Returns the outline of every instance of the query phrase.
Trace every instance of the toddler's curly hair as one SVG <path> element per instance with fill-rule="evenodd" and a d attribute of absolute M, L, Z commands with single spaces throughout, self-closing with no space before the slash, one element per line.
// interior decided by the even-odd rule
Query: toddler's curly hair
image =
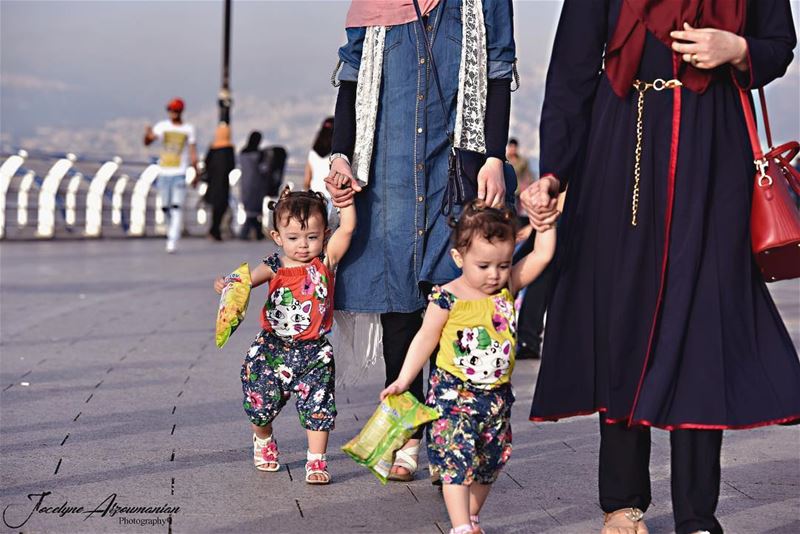
<path fill-rule="evenodd" d="M 452 239 L 452 246 L 462 254 L 468 250 L 475 236 L 480 236 L 489 242 L 498 241 L 515 241 L 516 233 L 516 224 L 513 212 L 507 207 L 497 208 L 487 207 L 483 200 L 475 200 L 464 207 L 460 216 L 457 220 L 451 218 L 449 224 L 453 228 Z"/>
<path fill-rule="evenodd" d="M 306 229 L 309 218 L 315 214 L 319 214 L 322 218 L 325 229 L 328 229 L 327 199 L 320 193 L 311 191 L 302 191 L 294 192 L 287 186 L 282 191 L 277 201 L 270 201 L 268 207 L 272 212 L 272 223 L 275 230 L 279 229 L 278 223 L 288 224 L 289 220 L 294 219 L 299 221 L 302 229 Z"/>

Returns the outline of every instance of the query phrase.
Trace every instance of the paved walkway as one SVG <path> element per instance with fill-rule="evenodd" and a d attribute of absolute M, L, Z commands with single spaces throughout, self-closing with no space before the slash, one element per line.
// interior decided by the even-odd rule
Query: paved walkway
<path fill-rule="evenodd" d="M 241 260 L 255 261 L 268 251 L 263 245 L 240 243 L 215 244 L 196 239 L 182 241 L 179 254 L 165 256 L 161 239 L 1 244 L 0 326 L 2 330 L 0 381 L 0 506 L 4 515 L 0 530 L 34 532 L 414 532 L 435 534 L 448 528 L 446 512 L 438 492 L 425 480 L 384 486 L 340 452 L 340 446 L 357 433 L 376 405 L 383 369 L 374 368 L 361 387 L 338 391 L 339 420 L 331 439 L 330 464 L 335 483 L 328 487 L 310 487 L 302 482 L 305 440 L 291 404 L 275 423 L 285 468 L 274 474 L 255 472 L 250 461 L 250 433 L 240 405 L 239 368 L 242 356 L 257 328 L 258 297 L 254 297 L 250 316 L 225 348 L 219 352 L 212 343 L 216 298 L 211 288 L 212 275 L 231 270 Z M 509 466 L 496 485 L 482 516 L 488 532 L 597 533 L 601 513 L 596 502 L 597 417 L 576 418 L 555 424 L 531 424 L 527 420 L 537 364 L 523 360 L 514 375 L 518 399 L 514 418 L 515 448 Z M 800 533 L 800 427 L 772 427 L 726 434 L 723 452 L 723 483 L 719 512 L 723 524 L 730 533 Z M 651 533 L 671 532 L 667 433 L 653 432 L 653 506 L 648 514 Z M 800 284 L 788 283 L 773 287 L 796 342 L 800 344 Z M 113 512 L 110 500 L 123 507 L 180 507 L 173 514 Z M 31 513 L 37 500 L 41 492 L 47 492 L 37 513 Z"/>

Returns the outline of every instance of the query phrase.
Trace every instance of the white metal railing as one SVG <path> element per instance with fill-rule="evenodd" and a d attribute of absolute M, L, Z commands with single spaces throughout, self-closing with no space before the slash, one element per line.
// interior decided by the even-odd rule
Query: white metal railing
<path fill-rule="evenodd" d="M 28 155 L 26 151 L 20 150 L 17 154 L 10 157 L 0 166 L 0 239 L 5 236 L 6 215 L 5 217 L 6 196 L 12 179 L 23 164 Z"/>
<path fill-rule="evenodd" d="M 113 188 L 112 201 L 112 224 L 115 226 L 120 226 L 123 220 L 122 215 L 123 204 L 124 200 L 123 195 L 130 179 L 127 174 L 123 174 L 117 180 Z"/>
<path fill-rule="evenodd" d="M 43 182 L 39 193 L 38 204 L 37 229 L 36 234 L 38 237 L 47 238 L 54 236 L 55 222 L 56 194 L 63 178 L 72 167 L 77 158 L 75 155 L 70 153 L 63 158 L 58 160 L 50 169 Z"/>
<path fill-rule="evenodd" d="M 35 172 L 31 170 L 24 175 L 19 188 L 17 199 L 17 223 L 19 227 L 25 227 L 28 222 L 28 201 L 30 190 L 35 186 Z"/>
<path fill-rule="evenodd" d="M 122 161 L 117 155 L 112 160 L 105 163 L 99 168 L 90 184 L 86 200 L 85 235 L 89 237 L 99 237 L 102 232 L 102 224 L 103 202 L 106 189 L 108 183 L 119 168 Z"/>
<path fill-rule="evenodd" d="M 149 192 L 159 173 L 159 165 L 152 164 L 144 170 L 135 184 L 131 198 L 131 218 L 129 234 L 133 236 L 141 236 L 145 234 L 147 203 L 147 197 Z M 163 213 L 160 207 L 160 196 L 156 197 L 156 225 L 159 220 L 158 215 L 160 212 L 163 222 Z"/>

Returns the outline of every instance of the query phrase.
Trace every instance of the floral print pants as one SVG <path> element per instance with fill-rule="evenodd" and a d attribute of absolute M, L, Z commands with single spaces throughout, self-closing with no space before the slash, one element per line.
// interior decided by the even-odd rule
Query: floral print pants
<path fill-rule="evenodd" d="M 510 383 L 493 389 L 479 389 L 438 368 L 431 377 L 429 392 L 426 404 L 438 410 L 442 416 L 427 426 L 427 450 L 432 472 L 438 472 L 444 484 L 469 485 L 473 482 L 490 484 L 494 482 L 510 456 L 512 447 L 512 435 L 510 417 L 514 396 Z"/>
<path fill-rule="evenodd" d="M 241 372 L 242 385 L 244 396 L 243 406 L 251 422 L 259 426 L 264 426 L 272 422 L 287 402 L 292 392 L 295 392 L 295 402 L 301 425 L 308 430 L 327 431 L 333 429 L 336 412 L 334 391 L 335 371 L 332 346 L 325 337 L 308 341 L 287 341 L 263 331 L 256 337 L 245 358 Z"/>

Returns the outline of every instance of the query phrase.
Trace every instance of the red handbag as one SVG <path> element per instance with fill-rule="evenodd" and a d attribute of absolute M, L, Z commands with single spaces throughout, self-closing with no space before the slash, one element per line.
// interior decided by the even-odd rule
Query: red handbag
<path fill-rule="evenodd" d="M 769 150 L 765 155 L 762 150 L 748 91 L 739 91 L 752 148 L 756 170 L 751 212 L 751 243 L 755 260 L 767 282 L 796 278 L 800 277 L 800 213 L 788 190 L 790 186 L 800 196 L 800 173 L 790 164 L 800 150 L 800 144 L 794 140 L 773 148 L 764 92 L 760 87 L 759 94 Z"/>

